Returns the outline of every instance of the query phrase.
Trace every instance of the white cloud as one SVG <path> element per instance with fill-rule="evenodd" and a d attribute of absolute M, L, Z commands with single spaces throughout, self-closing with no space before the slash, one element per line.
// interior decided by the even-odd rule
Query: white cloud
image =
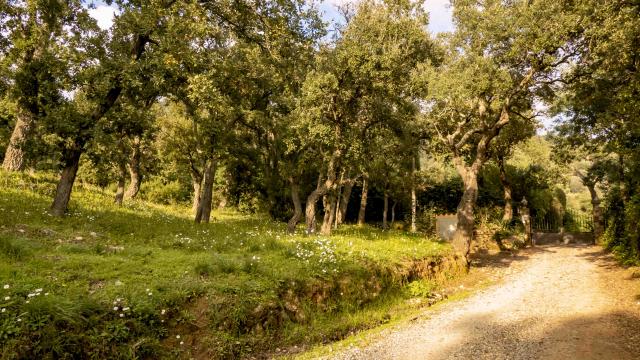
<path fill-rule="evenodd" d="M 110 6 L 104 5 L 100 5 L 93 9 L 88 10 L 91 17 L 93 17 L 97 22 L 99 27 L 104 30 L 112 27 L 113 21 L 114 16 L 117 12 L 115 8 Z"/>

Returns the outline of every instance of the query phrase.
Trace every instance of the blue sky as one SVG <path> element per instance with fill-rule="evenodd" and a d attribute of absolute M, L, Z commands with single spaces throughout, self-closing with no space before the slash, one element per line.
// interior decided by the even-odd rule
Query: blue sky
<path fill-rule="evenodd" d="M 425 7 L 430 14 L 429 27 L 430 32 L 435 33 L 444 32 L 453 30 L 451 11 L 449 4 L 449 0 L 426 0 Z M 323 17 L 325 21 L 330 22 L 340 17 L 335 6 L 353 1 L 349 0 L 323 0 L 320 6 L 320 9 L 323 13 Z"/>
<path fill-rule="evenodd" d="M 429 29 L 432 33 L 436 33 L 453 30 L 453 26 L 451 18 L 451 10 L 449 7 L 449 0 L 426 0 L 425 7 L 430 14 Z M 103 28 L 108 28 L 111 26 L 114 13 L 114 8 L 108 6 L 101 1 L 94 1 L 96 8 L 90 10 L 90 14 L 98 21 L 98 25 Z M 339 18 L 336 5 L 342 4 L 350 0 L 323 0 L 320 6 L 325 21 L 329 22 Z"/>

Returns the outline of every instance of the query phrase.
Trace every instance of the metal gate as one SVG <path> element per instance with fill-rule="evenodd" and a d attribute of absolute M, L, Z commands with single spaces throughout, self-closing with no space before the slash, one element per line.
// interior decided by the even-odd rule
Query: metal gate
<path fill-rule="evenodd" d="M 543 216 L 534 216 L 532 220 L 532 230 L 538 232 L 562 232 L 560 231 L 579 233 L 593 232 L 594 228 L 593 224 L 593 220 L 591 216 L 587 214 L 581 213 L 571 210 L 567 210 L 561 217 L 553 213 L 548 213 Z"/>
<path fill-rule="evenodd" d="M 532 217 L 532 236 L 536 244 L 565 243 L 593 243 L 594 234 L 593 236 L 594 227 L 592 217 L 587 214 L 569 210 L 564 213 L 562 217 L 552 213 L 548 213 L 543 216 L 536 216 Z"/>

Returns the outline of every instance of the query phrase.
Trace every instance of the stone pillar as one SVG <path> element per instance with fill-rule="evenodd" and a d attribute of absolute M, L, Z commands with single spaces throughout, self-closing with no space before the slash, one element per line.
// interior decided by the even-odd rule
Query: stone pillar
<path fill-rule="evenodd" d="M 523 197 L 519 207 L 519 213 L 521 217 L 521 220 L 524 226 L 525 238 L 525 246 L 535 246 L 532 239 L 531 228 L 531 222 L 530 213 L 527 200 Z"/>
<path fill-rule="evenodd" d="M 593 223 L 593 227 L 594 243 L 598 242 L 604 231 L 604 223 L 602 207 L 600 205 L 600 200 L 595 198 L 592 202 L 593 210 L 592 209 Z"/>

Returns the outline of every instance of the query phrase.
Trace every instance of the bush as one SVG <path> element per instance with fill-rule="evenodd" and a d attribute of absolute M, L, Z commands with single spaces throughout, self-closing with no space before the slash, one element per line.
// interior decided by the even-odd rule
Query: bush
<path fill-rule="evenodd" d="M 162 204 L 168 204 L 187 203 L 191 200 L 192 190 L 188 187 L 176 180 L 167 182 L 166 183 L 161 180 L 156 178 L 152 178 L 142 184 L 140 195 L 142 199 L 152 202 Z"/>

